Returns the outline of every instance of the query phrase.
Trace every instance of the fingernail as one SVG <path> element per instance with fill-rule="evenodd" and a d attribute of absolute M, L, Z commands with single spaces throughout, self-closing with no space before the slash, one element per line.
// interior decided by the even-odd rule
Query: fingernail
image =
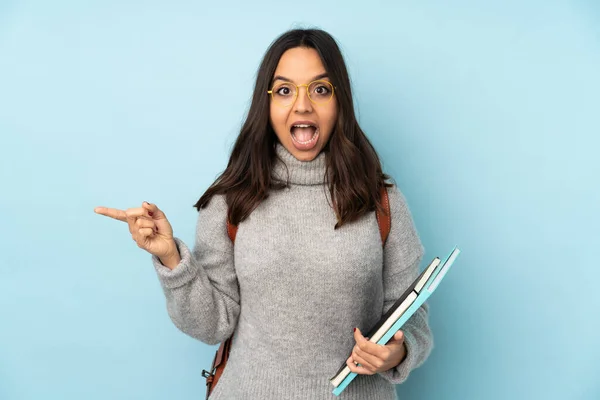
<path fill-rule="evenodd" d="M 154 212 L 149 211 L 148 214 L 151 216 L 155 215 L 152 213 Z"/>
<path fill-rule="evenodd" d="M 353 331 L 354 331 L 355 333 L 356 329 L 355 327 Z"/>

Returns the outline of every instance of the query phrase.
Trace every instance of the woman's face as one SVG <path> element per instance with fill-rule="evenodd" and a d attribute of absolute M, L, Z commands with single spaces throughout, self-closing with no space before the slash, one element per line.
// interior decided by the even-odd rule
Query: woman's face
<path fill-rule="evenodd" d="M 270 105 L 270 121 L 280 143 L 293 155 L 300 161 L 309 161 L 314 159 L 326 145 L 334 128 L 338 110 L 335 95 L 327 103 L 322 100 L 327 98 L 329 87 L 325 85 L 314 85 L 311 89 L 311 95 L 313 99 L 322 102 L 315 104 L 309 99 L 306 86 L 299 87 L 296 98 L 288 97 L 289 100 L 294 100 L 288 105 L 282 105 L 271 98 Z M 281 87 L 279 93 L 274 93 L 275 97 L 280 99 L 289 96 L 290 90 L 295 90 L 291 82 L 297 85 L 308 84 L 316 80 L 329 81 L 326 71 L 316 50 L 311 48 L 297 47 L 286 51 L 280 59 L 274 75 L 273 88 Z"/>

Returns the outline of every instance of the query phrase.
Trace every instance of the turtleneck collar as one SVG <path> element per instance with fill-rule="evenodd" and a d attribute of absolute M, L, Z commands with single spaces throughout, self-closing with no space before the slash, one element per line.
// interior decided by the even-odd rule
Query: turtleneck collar
<path fill-rule="evenodd" d="M 285 182 L 289 181 L 291 184 L 306 185 L 317 185 L 325 183 L 326 157 L 325 152 L 321 151 L 317 157 L 310 161 L 301 161 L 297 159 L 278 141 L 276 144 L 276 153 L 279 158 L 276 158 L 273 168 L 272 175 L 275 179 Z"/>

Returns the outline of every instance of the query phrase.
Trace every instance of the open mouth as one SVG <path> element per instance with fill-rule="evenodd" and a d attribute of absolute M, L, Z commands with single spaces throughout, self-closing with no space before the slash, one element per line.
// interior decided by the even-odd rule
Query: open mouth
<path fill-rule="evenodd" d="M 309 146 L 315 143 L 318 138 L 319 134 L 319 130 L 317 125 L 312 124 L 294 124 L 290 129 L 293 141 L 302 146 Z"/>

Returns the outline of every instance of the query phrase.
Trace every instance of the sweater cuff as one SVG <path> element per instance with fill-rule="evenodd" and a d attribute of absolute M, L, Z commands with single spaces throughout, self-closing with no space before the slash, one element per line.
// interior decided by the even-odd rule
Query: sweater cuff
<path fill-rule="evenodd" d="M 395 367 L 379 373 L 383 377 L 389 382 L 393 384 L 400 384 L 406 381 L 410 373 L 415 367 L 418 361 L 419 345 L 414 335 L 408 330 L 402 330 L 404 335 L 404 341 L 406 346 L 407 352 L 405 359 Z"/>
<path fill-rule="evenodd" d="M 181 240 L 175 237 L 174 238 L 181 260 L 179 264 L 172 270 L 161 263 L 160 259 L 156 256 L 152 254 L 152 261 L 160 281 L 163 286 L 170 289 L 176 288 L 184 285 L 193 279 L 198 274 L 198 268 L 187 245 Z"/>

